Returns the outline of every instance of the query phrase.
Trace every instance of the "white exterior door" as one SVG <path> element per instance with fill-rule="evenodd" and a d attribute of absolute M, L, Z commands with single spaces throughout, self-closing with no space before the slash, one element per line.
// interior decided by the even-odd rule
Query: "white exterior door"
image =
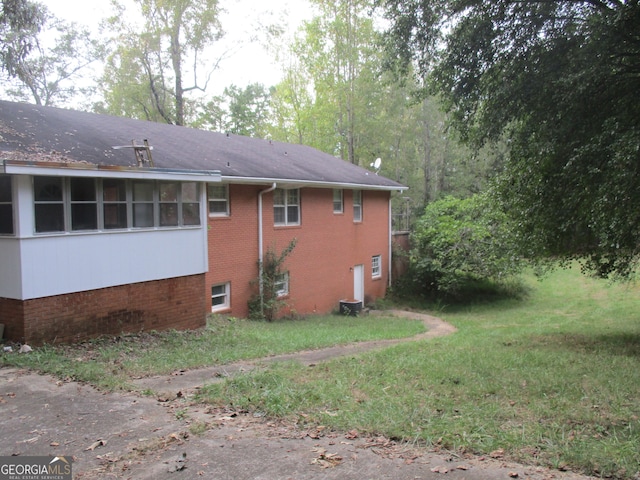
<path fill-rule="evenodd" d="M 360 301 L 364 301 L 364 265 L 356 265 L 353 270 L 354 274 L 354 299 Z"/>

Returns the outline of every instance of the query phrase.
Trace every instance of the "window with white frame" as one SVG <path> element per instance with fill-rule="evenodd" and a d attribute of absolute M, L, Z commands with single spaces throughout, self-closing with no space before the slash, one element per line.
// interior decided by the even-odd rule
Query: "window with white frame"
<path fill-rule="evenodd" d="M 333 189 L 333 213 L 339 214 L 343 213 L 343 190 L 341 189 Z"/>
<path fill-rule="evenodd" d="M 14 235 L 13 211 L 12 190 L 12 181 L 10 176 L 0 175 L 0 235 Z"/>
<path fill-rule="evenodd" d="M 372 278 L 377 278 L 381 277 L 382 273 L 381 268 L 381 255 L 377 255 L 372 257 Z"/>
<path fill-rule="evenodd" d="M 229 216 L 228 185 L 209 184 L 207 188 L 208 194 L 209 216 Z"/>
<path fill-rule="evenodd" d="M 282 189 L 275 189 L 273 199 L 274 205 L 274 225 L 300 225 L 300 189 L 294 189 L 286 190 Z"/>
<path fill-rule="evenodd" d="M 354 222 L 362 222 L 362 190 L 353 190 L 353 218 Z"/>
<path fill-rule="evenodd" d="M 230 283 L 222 283 L 224 284 L 213 285 L 211 288 L 211 311 L 214 312 L 224 310 L 230 308 Z"/>
<path fill-rule="evenodd" d="M 274 289 L 278 297 L 282 297 L 289 294 L 289 272 L 285 272 L 278 275 L 274 283 Z"/>
<path fill-rule="evenodd" d="M 33 180 L 34 195 L 35 233 L 47 233 L 71 231 L 169 227 L 177 228 L 200 225 L 199 185 L 195 182 L 162 182 L 149 180 L 101 179 L 82 177 L 58 177 L 36 176 Z"/>

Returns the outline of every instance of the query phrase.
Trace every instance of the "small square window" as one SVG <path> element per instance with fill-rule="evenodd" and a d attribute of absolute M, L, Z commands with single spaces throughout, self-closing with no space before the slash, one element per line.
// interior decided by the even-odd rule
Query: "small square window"
<path fill-rule="evenodd" d="M 274 286 L 274 289 L 278 297 L 282 297 L 289 294 L 289 272 L 285 272 L 277 276 Z"/>
<path fill-rule="evenodd" d="M 211 287 L 211 311 L 214 312 L 221 311 L 230 308 L 230 283 L 225 283 L 223 284 L 215 285 Z"/>
<path fill-rule="evenodd" d="M 209 184 L 207 188 L 208 194 L 209 216 L 229 216 L 228 185 Z"/>
<path fill-rule="evenodd" d="M 377 278 L 381 277 L 381 255 L 377 255 L 372 257 L 372 278 Z"/>

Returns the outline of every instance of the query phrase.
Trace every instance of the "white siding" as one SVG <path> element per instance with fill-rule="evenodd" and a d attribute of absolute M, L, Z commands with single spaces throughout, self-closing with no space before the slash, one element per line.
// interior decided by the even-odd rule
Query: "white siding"
<path fill-rule="evenodd" d="M 12 281 L 0 283 L 0 296 L 10 298 L 29 299 L 108 287 L 113 286 L 203 273 L 207 270 L 206 248 L 201 229 L 194 229 L 145 231 L 133 232 L 42 237 L 34 237 L 20 240 L 20 262 L 22 266 L 22 276 L 19 282 L 19 266 L 12 262 L 12 267 L 18 270 L 18 277 Z M 4 258 L 0 256 L 3 272 L 5 265 Z M 18 282 L 19 292 L 15 291 Z"/>
<path fill-rule="evenodd" d="M 6 238 L 0 237 L 0 297 L 19 299 L 21 295 L 22 276 L 20 268 L 20 242 L 14 238 Z"/>

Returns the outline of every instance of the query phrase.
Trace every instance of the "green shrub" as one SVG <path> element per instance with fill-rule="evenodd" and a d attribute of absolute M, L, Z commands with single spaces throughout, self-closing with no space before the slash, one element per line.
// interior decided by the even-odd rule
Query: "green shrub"
<path fill-rule="evenodd" d="M 417 222 L 412 238 L 412 247 L 410 253 L 410 279 L 421 292 L 435 291 L 449 295 L 456 295 L 472 282 L 485 281 L 501 283 L 520 271 L 522 265 L 507 218 L 491 206 L 486 195 L 477 195 L 466 199 L 446 198 L 429 204 Z"/>

